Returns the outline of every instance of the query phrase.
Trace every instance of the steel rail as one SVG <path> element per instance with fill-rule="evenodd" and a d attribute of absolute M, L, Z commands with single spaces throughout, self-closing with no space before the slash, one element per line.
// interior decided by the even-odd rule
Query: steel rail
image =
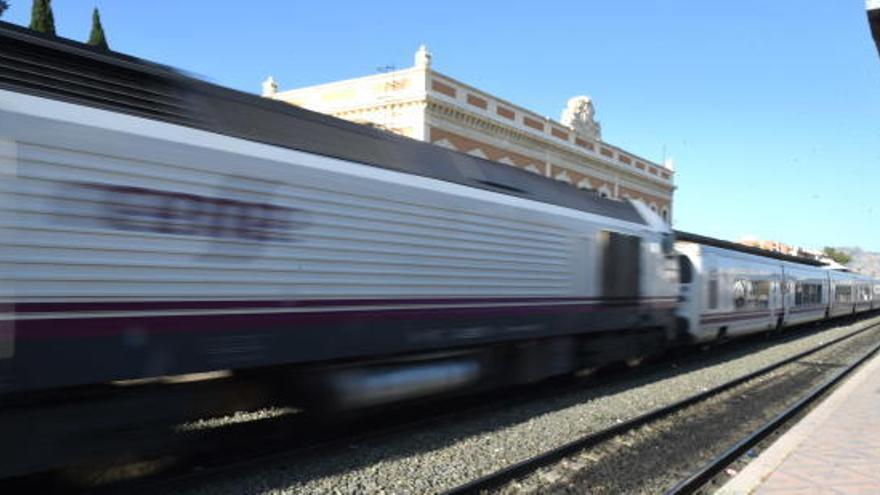
<path fill-rule="evenodd" d="M 816 353 L 822 350 L 855 337 L 880 326 L 880 322 L 875 322 L 845 335 L 821 344 L 817 346 L 732 380 L 650 412 L 646 413 L 603 430 L 587 434 L 563 445 L 518 462 L 453 488 L 445 492 L 448 495 L 476 493 L 498 488 L 511 481 L 528 475 L 540 468 L 558 461 L 592 447 L 683 410 L 691 406 L 705 401 L 735 387 Z"/>
<path fill-rule="evenodd" d="M 679 482 L 667 491 L 665 495 L 679 495 L 693 493 L 705 485 L 734 461 L 771 434 L 781 429 L 787 422 L 823 397 L 829 390 L 851 374 L 864 363 L 880 352 L 880 342 L 858 359 L 816 387 L 788 408 L 758 428 L 721 454 L 710 461 L 698 470 Z"/>

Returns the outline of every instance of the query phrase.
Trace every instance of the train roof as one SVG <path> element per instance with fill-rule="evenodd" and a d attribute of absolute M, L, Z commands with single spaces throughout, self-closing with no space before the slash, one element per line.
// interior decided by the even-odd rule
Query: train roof
<path fill-rule="evenodd" d="M 612 200 L 527 171 L 443 148 L 381 130 L 318 113 L 278 101 L 208 83 L 168 67 L 133 57 L 105 51 L 77 42 L 49 36 L 0 21 L 0 88 L 186 126 L 234 137 L 437 179 L 565 207 L 639 224 L 647 223 L 630 202 Z"/>
<path fill-rule="evenodd" d="M 724 240 L 687 232 L 675 230 L 675 234 L 676 240 L 690 242 L 731 250 L 778 260 L 812 266 L 822 267 L 826 266 L 826 263 L 810 258 L 788 255 L 749 246 Z"/>

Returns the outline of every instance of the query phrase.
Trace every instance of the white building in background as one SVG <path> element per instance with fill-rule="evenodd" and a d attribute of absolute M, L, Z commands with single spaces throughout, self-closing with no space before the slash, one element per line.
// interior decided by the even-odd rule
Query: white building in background
<path fill-rule="evenodd" d="M 587 95 L 570 98 L 559 122 L 550 119 L 433 70 L 431 55 L 423 45 L 415 54 L 414 65 L 410 68 L 291 90 L 279 91 L 277 82 L 270 76 L 263 84 L 263 96 L 276 99 L 348 120 L 380 127 L 402 135 L 534 172 L 616 199 L 634 198 L 643 201 L 662 216 L 671 221 L 674 186 L 672 160 L 660 165 L 603 141 L 592 100 Z"/>

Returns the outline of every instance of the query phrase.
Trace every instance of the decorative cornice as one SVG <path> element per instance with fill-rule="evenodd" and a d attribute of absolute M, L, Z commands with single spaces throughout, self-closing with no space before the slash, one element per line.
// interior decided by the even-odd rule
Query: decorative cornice
<path fill-rule="evenodd" d="M 542 116 L 532 111 L 469 85 L 449 76 L 430 69 L 429 74 L 428 97 L 467 109 L 467 96 L 474 95 L 494 104 L 481 109 L 486 113 L 491 114 L 493 106 L 501 106 L 513 112 L 519 118 L 510 122 L 513 128 L 520 128 L 527 133 L 547 139 L 551 142 L 563 143 L 579 151 L 583 147 L 578 145 L 577 141 L 581 140 L 589 143 L 598 155 L 603 147 L 613 153 L 612 158 L 616 156 L 625 165 L 627 159 L 633 162 L 642 162 L 646 176 L 652 176 L 662 183 L 672 184 L 675 172 L 663 164 L 659 164 L 604 141 L 581 133 L 562 123 L 547 117 Z M 430 81 L 439 80 L 462 95 L 461 97 L 444 94 L 435 90 Z M 541 122 L 541 128 L 531 128 L 526 122 Z M 557 130 L 564 132 L 568 138 L 561 138 L 553 134 Z M 502 121 L 494 115 L 489 115 L 488 119 Z M 650 174 L 650 169 L 655 169 L 657 174 Z M 661 177 L 665 174 L 667 178 Z"/>
<path fill-rule="evenodd" d="M 523 147 L 530 148 L 549 149 L 576 163 L 588 160 L 591 164 L 604 166 L 611 175 L 622 175 L 641 180 L 653 185 L 662 187 L 671 193 L 677 188 L 669 181 L 649 174 L 647 170 L 643 173 L 634 168 L 630 169 L 612 159 L 607 158 L 598 153 L 593 154 L 564 146 L 549 139 L 540 139 L 537 135 L 504 124 L 498 120 L 487 118 L 468 111 L 463 108 L 429 96 L 427 100 L 427 108 L 448 118 L 453 122 L 461 124 L 492 134 L 502 136 L 512 141 L 523 143 Z"/>

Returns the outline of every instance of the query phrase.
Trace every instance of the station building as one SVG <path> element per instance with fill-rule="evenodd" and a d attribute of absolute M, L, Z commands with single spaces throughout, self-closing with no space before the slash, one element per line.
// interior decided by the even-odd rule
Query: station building
<path fill-rule="evenodd" d="M 658 164 L 603 141 L 591 98 L 584 96 L 571 98 L 558 121 L 550 119 L 431 69 L 431 55 L 423 45 L 416 53 L 413 67 L 302 88 L 279 91 L 278 84 L 271 76 L 263 82 L 263 96 L 348 120 L 378 127 L 405 136 L 541 174 L 614 199 L 639 199 L 671 223 L 674 187 L 674 174 L 671 160 L 664 164 Z"/>

